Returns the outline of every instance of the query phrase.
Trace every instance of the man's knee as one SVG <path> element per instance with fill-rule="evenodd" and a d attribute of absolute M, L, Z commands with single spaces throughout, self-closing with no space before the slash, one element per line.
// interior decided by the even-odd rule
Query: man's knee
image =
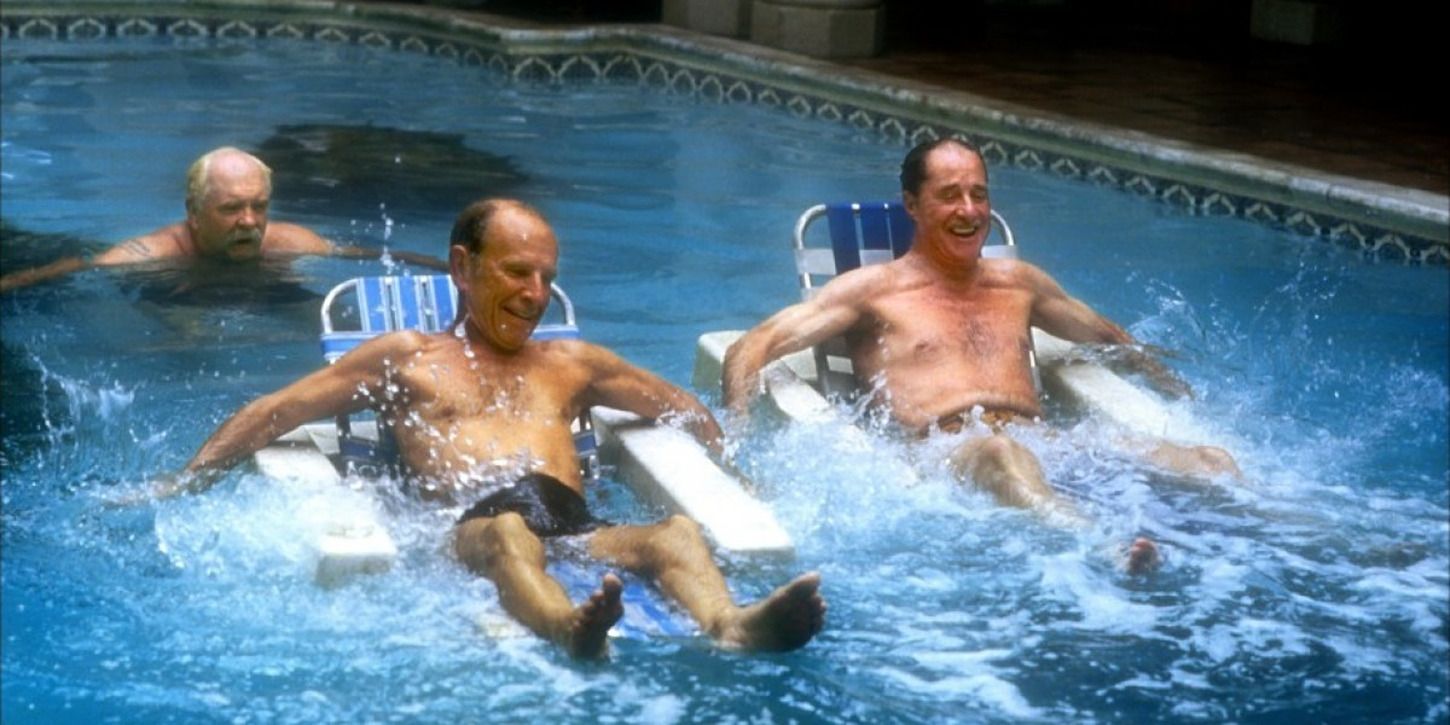
<path fill-rule="evenodd" d="M 488 565 L 505 557 L 532 555 L 538 547 L 538 539 L 529 529 L 523 517 L 514 512 L 504 512 L 492 518 L 476 518 L 460 523 L 455 533 L 455 548 L 460 557 L 472 565 Z"/>
<path fill-rule="evenodd" d="M 660 529 L 659 535 L 651 538 L 655 543 L 664 549 L 666 554 L 678 551 L 680 546 L 705 541 L 700 525 L 689 517 L 679 514 L 672 514 L 659 524 Z"/>
<path fill-rule="evenodd" d="M 996 434 L 988 437 L 972 441 L 953 455 L 952 463 L 959 478 L 992 494 L 1003 504 L 1021 507 L 1032 507 L 1053 499 L 1053 495 L 1044 478 L 1041 467 L 1033 453 L 1023 445 L 1004 435 Z"/>
<path fill-rule="evenodd" d="M 1214 446 L 1198 446 L 1190 449 L 1197 460 L 1199 468 L 1210 474 L 1230 474 L 1236 476 L 1242 475 L 1233 456 L 1225 449 Z"/>
<path fill-rule="evenodd" d="M 704 545 L 704 537 L 700 525 L 689 517 L 674 513 L 656 525 L 655 533 L 646 540 L 644 553 L 647 560 L 659 564 L 674 560 Z"/>
<path fill-rule="evenodd" d="M 697 537 L 702 536 L 702 530 L 699 524 L 687 516 L 676 513 L 669 516 L 660 523 L 663 529 L 672 535 L 676 536 Z"/>
<path fill-rule="evenodd" d="M 1169 443 L 1162 443 L 1149 458 L 1152 463 L 1182 475 L 1212 477 L 1226 474 L 1238 477 L 1242 475 L 1234 458 L 1229 452 L 1222 448 L 1214 446 L 1181 446 Z"/>
<path fill-rule="evenodd" d="M 996 434 L 968 442 L 952 453 L 951 462 L 957 470 L 964 473 L 971 473 L 984 465 L 1001 466 L 1030 455 L 1026 448 L 1005 435 Z"/>

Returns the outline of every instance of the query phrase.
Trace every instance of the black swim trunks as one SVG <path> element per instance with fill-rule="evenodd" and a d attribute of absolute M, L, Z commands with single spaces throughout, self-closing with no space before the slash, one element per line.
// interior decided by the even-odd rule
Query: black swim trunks
<path fill-rule="evenodd" d="M 554 477 L 539 473 L 531 473 L 522 477 L 513 485 L 491 494 L 470 507 L 456 522 L 461 524 L 473 518 L 493 517 L 505 512 L 514 512 L 523 517 L 530 531 L 541 537 L 565 536 L 589 532 L 608 523 L 594 518 L 588 511 L 585 499 L 575 491 Z"/>

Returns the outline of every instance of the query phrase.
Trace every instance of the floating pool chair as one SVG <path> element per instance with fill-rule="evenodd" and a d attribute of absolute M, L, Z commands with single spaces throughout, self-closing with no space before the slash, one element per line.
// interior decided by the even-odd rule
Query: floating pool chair
<path fill-rule="evenodd" d="M 803 301 L 811 299 L 818 290 L 818 284 L 827 279 L 863 266 L 888 262 L 905 254 L 910 247 L 915 225 L 900 202 L 860 202 L 816 205 L 806 210 L 796 221 L 793 240 L 796 267 Z M 823 394 L 854 393 L 856 386 L 843 338 L 835 338 L 813 348 L 812 355 L 816 369 L 815 385 Z M 1018 258 L 1015 238 L 1005 219 L 993 210 L 991 216 L 996 244 L 990 236 L 980 255 L 986 258 Z M 830 246 L 813 246 L 807 243 L 808 229 L 822 218 L 826 219 Z M 1029 343 L 1029 360 L 1037 390 L 1041 391 L 1034 347 Z"/>
<path fill-rule="evenodd" d="M 1072 353 L 1073 344 L 1033 328 L 1028 357 L 1039 394 L 1046 391 L 1065 409 L 1096 413 L 1138 433 L 1199 441 L 1208 439 L 1203 428 L 1180 411 L 1171 410 L 1156 396 L 1132 384 L 1106 368 Z M 802 299 L 810 299 L 827 278 L 867 265 L 888 262 L 903 255 L 910 247 L 915 226 L 900 202 L 864 202 L 815 205 L 804 211 L 796 222 L 793 237 L 795 263 Z M 768 367 L 763 374 L 768 399 L 777 413 L 795 421 L 822 421 L 840 417 L 824 396 L 852 397 L 858 388 L 842 339 L 834 339 L 809 350 L 790 355 Z M 740 331 L 709 332 L 699 338 L 693 381 L 698 389 L 718 389 L 725 350 L 744 332 Z M 993 233 L 981 252 L 985 258 L 1018 258 L 1016 237 L 1004 218 L 992 210 Z M 821 243 L 822 234 L 812 232 L 823 217 L 829 241 Z"/>
<path fill-rule="evenodd" d="M 448 275 L 358 277 L 339 284 L 326 295 L 321 306 L 321 344 L 324 358 L 330 365 L 367 339 L 394 331 L 413 330 L 430 333 L 446 331 L 452 327 L 456 313 L 457 289 Z M 345 473 L 350 471 L 366 475 L 396 473 L 397 451 L 390 432 L 375 419 L 356 435 L 351 417 L 345 413 L 337 418 L 338 467 Z M 536 340 L 575 339 L 580 337 L 572 301 L 558 284 L 551 284 L 552 308 L 558 321 L 540 322 L 531 337 Z M 582 474 L 588 481 L 598 479 L 600 471 L 597 443 L 589 410 L 584 410 L 572 426 Z"/>
<path fill-rule="evenodd" d="M 685 514 L 698 522 L 718 549 L 731 553 L 792 555 L 793 543 L 767 507 L 746 493 L 735 478 L 723 471 L 688 433 L 666 426 L 659 426 L 622 411 L 598 406 L 583 413 L 573 426 L 582 474 L 589 480 L 597 479 L 605 461 L 646 504 Z M 359 277 L 336 286 L 325 296 L 321 309 L 323 354 L 328 365 L 373 336 L 409 329 L 435 333 L 449 330 L 457 313 L 458 292 L 448 275 L 406 276 Z M 336 421 L 311 423 L 288 433 L 254 456 L 259 469 L 270 478 L 293 483 L 333 487 L 340 497 L 352 492 L 341 485 L 343 475 L 374 477 L 396 471 L 397 451 L 385 426 L 369 414 L 369 421 L 341 415 Z M 344 506 L 339 499 L 318 545 L 317 581 L 326 587 L 341 584 L 359 574 L 387 570 L 398 552 L 381 519 L 376 504 Z M 539 324 L 532 337 L 539 340 L 579 338 L 573 303 L 556 284 L 550 290 L 557 303 L 550 315 L 556 320 Z"/>

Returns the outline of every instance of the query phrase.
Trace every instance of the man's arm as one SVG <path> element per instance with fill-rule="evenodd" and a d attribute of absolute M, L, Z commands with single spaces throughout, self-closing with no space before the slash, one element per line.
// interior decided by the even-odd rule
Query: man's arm
<path fill-rule="evenodd" d="M 431 256 L 400 250 L 391 250 L 387 253 L 392 257 L 411 264 L 444 272 L 450 271 L 448 262 Z M 381 258 L 384 251 L 377 249 L 353 246 L 334 246 L 331 251 L 331 255 L 345 258 L 362 259 L 370 259 L 375 260 Z"/>
<path fill-rule="evenodd" d="M 175 224 L 145 235 L 124 241 L 89 259 L 77 256 L 60 259 L 49 264 L 0 276 L 0 293 L 22 288 L 95 267 L 128 265 L 146 262 L 174 255 L 175 242 L 172 236 Z"/>
<path fill-rule="evenodd" d="M 415 348 L 420 335 L 404 332 L 369 340 L 333 364 L 310 374 L 278 391 L 260 397 L 245 406 L 220 426 L 208 439 L 176 478 L 159 486 L 153 494 L 163 498 L 185 492 L 201 492 L 211 487 L 224 471 L 284 434 L 305 423 L 365 408 L 369 397 L 376 398 L 384 383 L 388 359 L 402 359 Z M 368 391 L 372 396 L 360 394 L 360 390 Z"/>
<path fill-rule="evenodd" d="M 1154 387 L 1164 394 L 1175 398 L 1192 397 L 1192 392 L 1187 383 L 1159 360 L 1143 352 L 1138 342 L 1121 327 L 1099 314 L 1079 300 L 1070 296 L 1047 274 L 1029 265 L 1022 265 L 1023 274 L 1034 293 L 1034 302 L 1031 315 L 1031 324 L 1053 335 L 1072 342 L 1085 343 L 1100 343 L 1133 346 L 1123 359 L 1144 375 Z"/>
<path fill-rule="evenodd" d="M 690 434 L 719 459 L 723 454 L 723 434 L 713 414 L 693 395 L 650 372 L 629 363 L 607 349 L 586 343 L 579 343 L 580 353 L 590 369 L 591 380 L 583 403 L 588 406 L 602 405 L 628 411 L 651 420 L 669 419 L 679 420 Z"/>
<path fill-rule="evenodd" d="M 334 244 L 307 228 L 296 224 L 281 222 L 274 222 L 268 225 L 266 247 L 269 252 L 283 254 L 333 256 L 344 258 L 377 260 L 383 256 L 383 250 L 373 248 Z M 388 254 L 394 258 L 413 264 L 445 272 L 450 270 L 446 261 L 425 255 L 399 250 L 388 250 Z"/>
<path fill-rule="evenodd" d="M 1131 344 L 1136 342 L 1124 329 L 1096 312 L 1079 300 L 1068 295 L 1055 280 L 1037 268 L 1023 263 L 1020 267 L 1020 273 L 1033 294 L 1033 306 L 1031 312 L 1031 324 L 1053 335 L 1072 342 L 1089 343 Z"/>
<path fill-rule="evenodd" d="M 722 386 L 723 402 L 732 415 L 743 418 L 748 412 L 750 404 L 759 391 L 761 372 L 770 362 L 846 332 L 861 319 L 863 301 L 871 296 L 886 272 L 880 266 L 856 270 L 831 281 L 813 299 L 787 307 L 750 330 L 727 349 L 722 366 Z"/>
<path fill-rule="evenodd" d="M 81 257 L 68 257 L 45 265 L 11 273 L 0 276 L 0 294 L 49 280 L 89 268 L 93 266 L 91 262 Z"/>

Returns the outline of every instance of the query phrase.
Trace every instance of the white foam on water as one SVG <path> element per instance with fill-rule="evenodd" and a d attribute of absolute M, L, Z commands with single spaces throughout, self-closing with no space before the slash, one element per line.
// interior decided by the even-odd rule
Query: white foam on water
<path fill-rule="evenodd" d="M 1159 613 L 1153 606 L 1131 602 L 1125 591 L 1087 566 L 1081 554 L 1073 551 L 1042 558 L 1039 563 L 1042 574 L 1043 595 L 1063 602 L 1076 609 L 1082 617 L 1076 626 L 1084 629 L 1127 634 L 1142 634 L 1151 632 L 1158 623 Z"/>
<path fill-rule="evenodd" d="M 958 700 L 964 697 L 977 702 L 982 706 L 1012 718 L 1030 718 L 1041 717 L 1043 713 L 1028 702 L 1011 682 L 995 675 L 983 672 L 943 677 L 939 679 L 930 679 L 912 674 L 899 669 L 887 667 L 880 673 L 890 682 L 917 694 L 953 700 Z"/>

